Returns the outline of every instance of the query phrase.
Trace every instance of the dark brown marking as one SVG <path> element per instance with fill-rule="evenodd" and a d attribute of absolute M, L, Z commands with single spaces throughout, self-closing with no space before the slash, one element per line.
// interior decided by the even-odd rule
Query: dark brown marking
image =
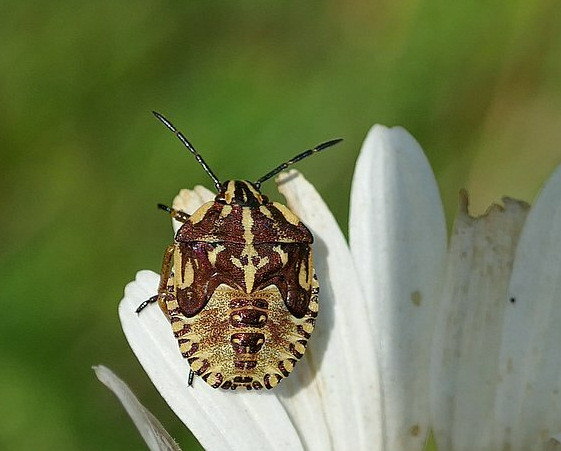
<path fill-rule="evenodd" d="M 217 388 L 221 385 L 223 380 L 223 376 L 222 374 L 218 372 L 219 373 L 215 373 L 216 381 L 215 383 L 211 385 L 213 388 Z"/>
<path fill-rule="evenodd" d="M 260 351 L 264 343 L 265 338 L 264 334 L 260 333 L 236 333 L 231 335 L 231 344 L 234 352 L 239 354 L 244 353 L 255 354 Z"/>
<path fill-rule="evenodd" d="M 305 331 L 302 325 L 298 325 L 297 328 L 297 332 L 302 336 L 307 339 L 309 339 L 311 335 L 311 334 Z"/>
<path fill-rule="evenodd" d="M 279 361 L 278 367 L 281 372 L 285 377 L 289 375 L 291 373 L 285 368 L 283 360 L 280 363 Z"/>
<path fill-rule="evenodd" d="M 182 356 L 188 358 L 192 356 L 199 350 L 199 344 L 197 343 L 193 343 L 190 348 L 186 351 L 182 353 Z"/>
<path fill-rule="evenodd" d="M 243 384 L 252 383 L 250 382 L 254 379 L 252 377 L 248 376 L 237 376 L 233 378 L 234 383 Z"/>
<path fill-rule="evenodd" d="M 257 361 L 253 360 L 245 361 L 239 360 L 235 360 L 234 363 L 235 368 L 240 370 L 243 371 L 254 369 L 257 365 Z"/>
<path fill-rule="evenodd" d="M 231 381 L 226 381 L 222 384 L 221 388 L 225 389 L 229 389 L 231 387 L 232 383 Z"/>
<path fill-rule="evenodd" d="M 261 328 L 265 326 L 267 322 L 268 317 L 266 313 L 259 310 L 251 309 L 244 309 L 242 310 L 236 310 L 230 314 L 230 324 L 234 327 L 250 327 Z"/>
<path fill-rule="evenodd" d="M 289 346 L 289 349 L 292 354 L 298 359 L 302 358 L 303 354 L 296 349 L 295 344 L 291 343 Z M 307 341 L 305 340 L 298 340 L 297 342 L 301 344 L 305 347 L 307 343 Z"/>
<path fill-rule="evenodd" d="M 245 240 L 241 230 L 242 218 L 244 206 L 232 204 L 230 213 L 225 216 L 221 215 L 222 210 L 225 206 L 224 201 L 217 196 L 216 201 L 207 211 L 202 220 L 195 223 L 188 221 L 177 231 L 176 240 L 180 243 L 191 243 L 199 241 L 208 241 L 245 244 Z M 277 243 L 282 242 L 301 243 L 307 245 L 313 242 L 313 237 L 309 230 L 300 222 L 296 224 L 289 223 L 278 209 L 269 201 L 263 203 L 271 213 L 271 217 L 266 216 L 260 212 L 258 208 L 252 211 L 254 242 L 259 243 Z"/>
<path fill-rule="evenodd" d="M 282 379 L 279 375 L 273 374 L 266 374 L 264 377 L 264 384 L 267 389 L 269 389 L 273 388 L 273 385 L 271 383 L 272 378 L 275 378 L 277 383 Z"/>
<path fill-rule="evenodd" d="M 252 384 L 253 388 L 256 390 L 262 389 L 263 387 L 263 385 L 258 381 L 253 381 Z"/>
<path fill-rule="evenodd" d="M 205 374 L 202 377 L 202 379 L 214 388 L 219 388 L 222 383 L 223 379 L 223 375 L 221 373 L 217 372 L 217 373 L 210 372 Z M 210 384 L 208 381 L 209 378 L 213 373 L 216 379 L 214 383 Z"/>
<path fill-rule="evenodd" d="M 183 323 L 183 320 L 175 316 L 176 317 L 171 317 L 171 324 L 174 325 L 178 323 L 182 324 L 182 328 L 178 330 L 174 331 L 174 336 L 179 339 L 180 338 L 184 335 L 190 332 L 191 328 L 189 324 Z"/>
<path fill-rule="evenodd" d="M 204 374 L 209 369 L 210 365 L 209 361 L 205 359 L 204 361 L 203 359 L 203 364 L 199 370 L 195 371 L 196 374 L 199 375 L 199 376 Z"/>
<path fill-rule="evenodd" d="M 237 299 L 233 299 L 229 304 L 232 309 L 243 308 L 252 306 L 259 309 L 267 310 L 269 306 L 265 300 L 261 299 L 246 299 L 241 298 Z"/>

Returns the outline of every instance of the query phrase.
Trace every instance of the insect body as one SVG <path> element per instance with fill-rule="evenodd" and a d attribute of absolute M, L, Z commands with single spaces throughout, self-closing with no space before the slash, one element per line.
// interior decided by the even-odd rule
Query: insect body
<path fill-rule="evenodd" d="M 312 234 L 286 206 L 269 200 L 260 191 L 260 184 L 295 162 L 340 141 L 330 141 L 301 154 L 254 182 L 235 180 L 220 183 L 206 164 L 183 135 L 161 115 L 154 113 L 190 150 L 213 180 L 218 192 L 214 200 L 204 204 L 190 216 L 182 212 L 160 205 L 183 224 L 176 234 L 175 242 L 167 248 L 163 262 L 158 295 L 140 305 L 137 312 L 156 300 L 170 322 L 181 353 L 189 362 L 191 369 L 189 384 L 194 372 L 214 388 L 235 389 L 241 386 L 250 389 L 272 388 L 292 371 L 295 364 L 303 355 L 318 312 L 318 285 L 314 270 L 311 245 L 313 241 Z"/>

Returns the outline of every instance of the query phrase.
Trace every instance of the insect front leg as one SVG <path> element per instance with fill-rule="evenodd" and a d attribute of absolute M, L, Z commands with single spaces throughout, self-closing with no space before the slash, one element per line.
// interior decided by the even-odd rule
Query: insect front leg
<path fill-rule="evenodd" d="M 168 293 L 167 289 L 168 281 L 170 277 L 173 264 L 173 255 L 175 248 L 175 243 L 167 247 L 164 255 L 161 272 L 161 276 L 158 289 L 158 294 L 141 303 L 136 310 L 136 313 L 139 313 L 146 307 L 150 304 L 158 301 L 161 307 L 162 303 L 159 299 L 165 297 Z"/>
<path fill-rule="evenodd" d="M 172 218 L 182 223 L 183 223 L 187 222 L 190 216 L 190 215 L 184 212 L 170 207 L 163 204 L 158 204 L 158 208 L 167 212 L 170 214 Z"/>

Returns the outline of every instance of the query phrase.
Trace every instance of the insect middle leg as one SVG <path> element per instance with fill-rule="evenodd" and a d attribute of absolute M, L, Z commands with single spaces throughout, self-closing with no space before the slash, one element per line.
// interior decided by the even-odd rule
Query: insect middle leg
<path fill-rule="evenodd" d="M 161 272 L 161 276 L 158 289 L 158 294 L 148 299 L 140 304 L 136 310 L 136 313 L 139 313 L 150 304 L 160 300 L 163 297 L 167 295 L 167 290 L 168 280 L 171 274 L 171 270 L 173 265 L 173 254 L 175 249 L 175 245 L 169 245 L 166 249 L 163 260 Z"/>

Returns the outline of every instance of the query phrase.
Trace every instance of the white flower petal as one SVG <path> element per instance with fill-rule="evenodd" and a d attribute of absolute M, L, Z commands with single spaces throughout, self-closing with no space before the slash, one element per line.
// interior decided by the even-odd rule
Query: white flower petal
<path fill-rule="evenodd" d="M 324 411 L 325 407 L 322 403 L 321 394 L 321 384 L 316 376 L 317 371 L 314 365 L 313 352 L 313 345 L 310 344 L 305 356 L 297 363 L 293 373 L 280 384 L 275 392 L 286 410 L 297 430 L 307 451 L 316 450 L 320 451 L 333 449 L 333 443 Z"/>
<path fill-rule="evenodd" d="M 428 395 L 430 343 L 434 324 L 438 297 L 437 292 L 442 275 L 446 248 L 446 228 L 442 205 L 433 172 L 420 146 L 409 133 L 400 127 L 388 128 L 376 124 L 370 131 L 363 145 L 356 167 L 352 188 L 349 230 L 351 250 L 364 292 L 368 302 L 368 316 L 377 335 L 369 339 L 376 345 L 381 375 L 381 396 L 385 415 L 376 419 L 383 422 L 385 450 L 422 449 L 428 430 L 429 399 Z"/>
<path fill-rule="evenodd" d="M 378 376 L 375 361 L 371 329 L 367 320 L 366 307 L 358 282 L 354 265 L 346 241 L 330 211 L 316 191 L 297 171 L 290 171 L 279 176 L 279 190 L 286 198 L 289 206 L 313 232 L 315 238 L 314 249 L 314 261 L 320 284 L 320 311 L 315 332 L 310 341 L 306 358 L 315 376 L 315 390 L 320 394 L 324 412 L 331 435 L 331 447 L 338 450 L 375 449 L 381 441 L 380 431 L 377 427 L 381 415 L 378 394 Z M 299 396 L 312 396 L 292 385 L 292 390 L 296 390 L 286 405 L 292 417 L 298 417 Z M 307 423 L 297 425 L 302 436 L 314 435 Z M 305 438 L 305 444 L 313 443 L 311 439 Z"/>
<path fill-rule="evenodd" d="M 150 450 L 155 451 L 180 451 L 180 448 L 159 422 L 138 400 L 128 386 L 109 369 L 104 366 L 101 365 L 93 367 L 98 379 L 112 391 L 119 399 L 142 436 Z"/>
<path fill-rule="evenodd" d="M 483 217 L 473 218 L 468 214 L 466 193 L 461 193 L 461 204 L 454 226 L 446 268 L 442 298 L 437 317 L 433 346 L 431 392 L 432 396 L 433 430 L 439 449 L 456 450 L 493 449 L 493 435 L 494 399 L 498 381 L 498 360 L 503 320 L 507 306 L 505 295 L 511 273 L 516 246 L 528 209 L 528 204 L 504 198 L 505 209 L 494 204 Z"/>
<path fill-rule="evenodd" d="M 136 281 L 129 283 L 125 289 L 125 296 L 118 308 L 124 332 L 131 347 L 159 392 L 181 420 L 186 424 L 206 449 L 215 450 L 244 450 L 267 449 L 275 450 L 302 449 L 302 444 L 283 407 L 275 395 L 270 392 L 229 392 L 222 390 L 214 390 L 199 378 L 195 378 L 193 387 L 188 387 L 187 382 L 189 368 L 186 360 L 181 356 L 169 324 L 157 305 L 153 304 L 145 309 L 139 315 L 134 312 L 138 304 L 156 294 L 159 276 L 151 271 L 140 271 L 137 275 Z"/>
<path fill-rule="evenodd" d="M 192 215 L 203 203 L 213 200 L 216 194 L 204 187 L 199 185 L 196 185 L 193 190 L 185 189 L 180 190 L 179 194 L 174 198 L 172 206 L 176 209 Z M 174 233 L 181 227 L 182 223 L 172 218 L 172 222 Z"/>
<path fill-rule="evenodd" d="M 542 190 L 525 223 L 517 250 L 508 295 L 509 299 L 502 338 L 500 357 L 501 382 L 497 395 L 498 443 L 501 449 L 522 450 L 541 449 L 552 434 L 557 433 L 561 425 L 561 202 L 561 168 L 558 168 Z"/>

